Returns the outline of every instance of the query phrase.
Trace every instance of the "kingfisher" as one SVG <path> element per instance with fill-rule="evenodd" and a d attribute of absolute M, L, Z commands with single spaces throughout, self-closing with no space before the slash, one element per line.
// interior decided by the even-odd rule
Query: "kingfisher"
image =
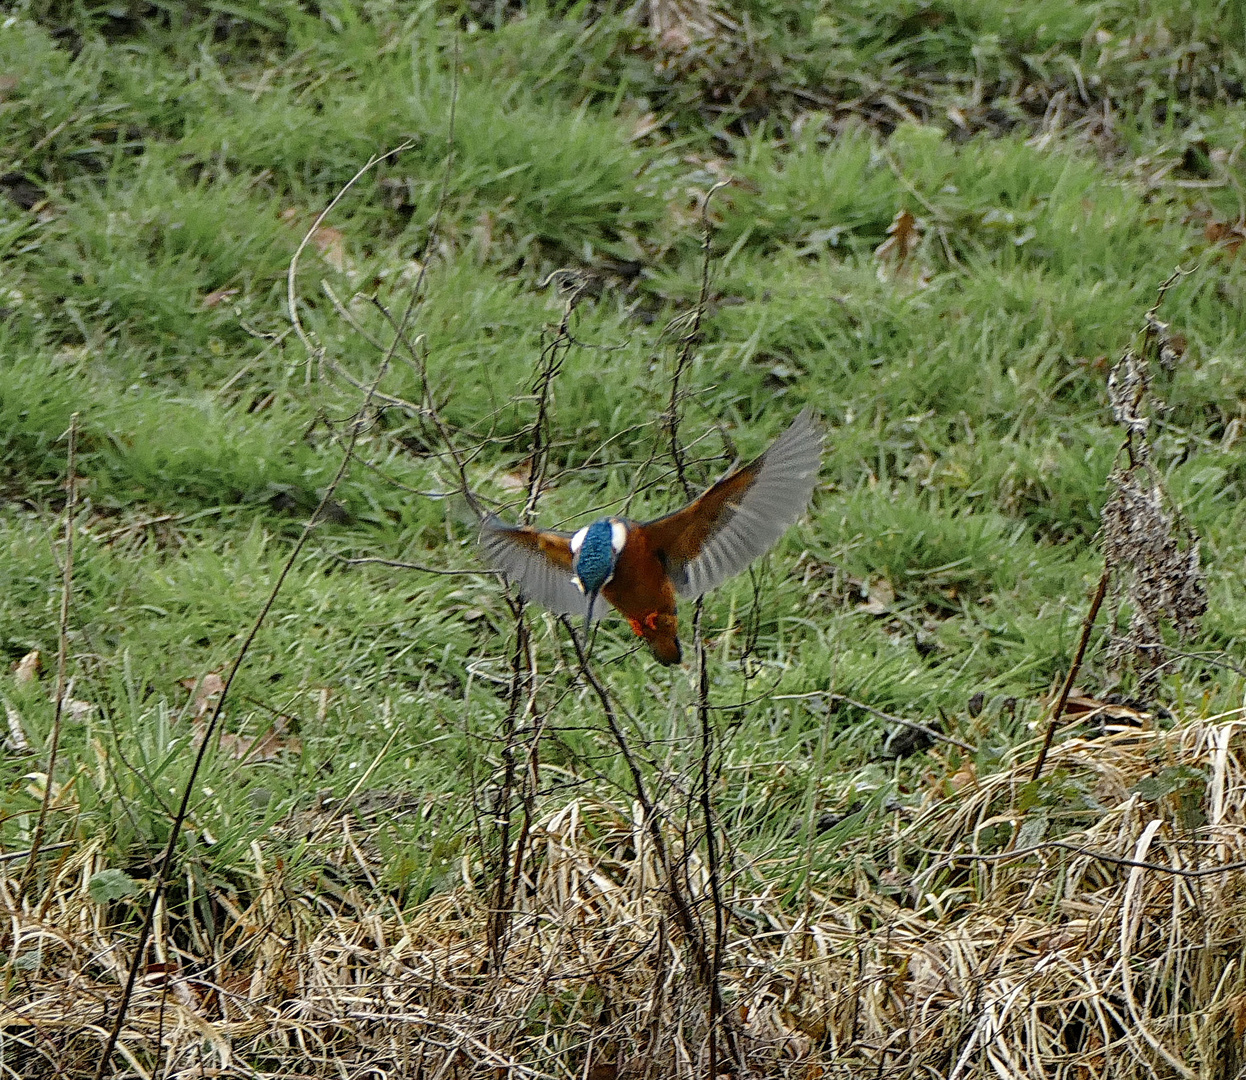
<path fill-rule="evenodd" d="M 745 569 L 748 564 L 771 548 L 806 509 L 818 479 L 824 432 L 810 410 L 805 408 L 761 456 L 723 478 L 689 504 L 671 514 L 641 523 L 618 515 L 601 518 L 573 533 L 511 525 L 490 514 L 482 523 L 481 543 L 484 559 L 517 586 L 521 594 L 558 614 L 585 614 L 585 631 L 612 606 L 626 618 L 635 634 L 645 640 L 656 660 L 667 666 L 681 662 L 676 597 L 695 599 Z"/>

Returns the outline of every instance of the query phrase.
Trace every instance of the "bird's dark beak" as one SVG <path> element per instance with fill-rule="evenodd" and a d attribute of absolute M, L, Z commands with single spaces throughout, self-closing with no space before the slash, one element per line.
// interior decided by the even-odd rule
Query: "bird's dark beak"
<path fill-rule="evenodd" d="M 591 629 L 591 619 L 593 607 L 598 595 L 598 591 L 585 591 L 586 603 L 585 626 L 585 631 L 586 641 Z"/>

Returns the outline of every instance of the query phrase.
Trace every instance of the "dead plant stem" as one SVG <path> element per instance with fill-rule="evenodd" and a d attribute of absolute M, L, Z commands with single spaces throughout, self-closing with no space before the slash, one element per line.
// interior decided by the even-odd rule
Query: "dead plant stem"
<path fill-rule="evenodd" d="M 155 913 L 162 896 L 199 771 L 218 726 L 232 684 L 297 559 L 320 520 L 350 466 L 358 439 L 364 428 L 378 388 L 401 340 L 396 333 L 371 384 L 367 387 L 349 435 L 341 463 L 283 565 L 265 601 L 235 657 L 209 719 L 183 791 L 144 914 L 123 992 L 94 1076 L 96 1080 L 102 1080 L 117 1045 L 152 929 Z M 388 153 L 371 158 L 343 187 L 317 217 L 292 257 L 287 277 L 288 316 L 308 353 L 309 366 L 316 357 L 323 359 L 324 350 L 313 343 L 303 327 L 298 313 L 297 274 L 298 259 L 320 226 L 354 184 L 379 163 L 402 152 L 412 144 L 408 141 Z M 399 324 L 404 329 L 416 308 L 426 270 L 425 259 Z M 445 183 L 425 249 L 430 247 L 440 220 L 446 188 Z M 450 112 L 450 142 L 453 147 L 454 108 L 457 97 L 457 63 Z M 159 1075 L 158 1063 L 152 1075 Z"/>
<path fill-rule="evenodd" d="M 1037 781 L 1041 775 L 1057 726 L 1066 706 L 1085 654 L 1094 625 L 1106 594 L 1111 575 L 1111 567 L 1106 561 L 1088 611 L 1084 619 L 1078 644 L 1064 682 L 1049 717 L 1043 743 L 1031 774 L 1031 782 Z"/>
<path fill-rule="evenodd" d="M 337 471 L 291 551 L 239 650 L 224 681 L 220 695 L 204 729 L 203 737 L 183 790 L 179 806 L 171 826 L 169 838 L 158 866 L 151 896 L 147 903 L 122 996 L 95 1074 L 95 1080 L 101 1080 L 116 1047 L 151 933 L 156 909 L 161 899 L 197 777 L 217 729 L 231 686 L 294 564 L 345 475 L 350 463 L 354 446 L 365 424 L 371 401 L 371 389 L 382 380 L 388 365 L 386 361 L 379 367 L 373 386 L 365 396 L 350 435 L 347 450 Z"/>
<path fill-rule="evenodd" d="M 65 521 L 65 551 L 58 623 L 58 647 L 54 713 L 44 788 L 39 815 L 30 843 L 29 858 L 18 889 L 19 905 L 35 872 L 38 854 L 43 841 L 54 788 L 54 779 L 59 750 L 67 684 L 68 640 L 68 625 L 73 586 L 75 517 L 77 505 L 76 492 L 76 459 L 80 414 L 76 411 L 71 417 L 68 433 Z"/>
<path fill-rule="evenodd" d="M 523 861 L 530 832 L 535 792 L 539 786 L 539 723 L 533 727 L 523 779 L 522 818 L 512 859 L 511 854 L 512 803 L 518 779 L 518 750 L 522 716 L 534 713 L 536 681 L 532 660 L 531 638 L 522 597 L 511 602 L 517 642 L 512 657 L 507 709 L 502 732 L 502 776 L 491 814 L 496 825 L 497 857 L 493 908 L 488 919 L 488 940 L 492 969 L 499 972 L 504 965 L 506 944 L 512 916 L 512 899 L 522 877 Z M 522 520 L 527 523 L 534 516 L 544 485 L 550 439 L 549 416 L 553 385 L 570 346 L 569 323 L 574 301 L 568 300 L 556 336 L 543 348 L 536 383 L 537 410 L 531 431 L 531 449 Z"/>
<path fill-rule="evenodd" d="M 702 975 L 708 970 L 707 952 L 702 928 L 694 913 L 693 906 L 681 889 L 670 857 L 657 808 L 648 793 L 640 767 L 619 721 L 608 692 L 590 665 L 584 648 L 574 633 L 568 616 L 559 616 L 569 632 L 583 676 L 598 698 L 609 729 L 632 777 L 634 797 L 641 807 L 645 828 L 649 833 L 666 881 L 668 895 L 681 931 L 684 935 L 692 952 L 694 968 Z"/>
<path fill-rule="evenodd" d="M 701 328 L 708 302 L 710 268 L 711 264 L 712 224 L 709 217 L 709 204 L 715 194 L 729 183 L 721 180 L 709 189 L 702 203 L 702 259 L 701 278 L 697 302 L 690 327 L 681 340 L 680 349 L 672 375 L 669 401 L 666 421 L 668 429 L 671 455 L 676 468 L 677 475 L 687 498 L 695 494 L 686 475 L 686 460 L 684 450 L 678 436 L 682 378 L 692 360 L 693 352 L 700 340 Z"/>

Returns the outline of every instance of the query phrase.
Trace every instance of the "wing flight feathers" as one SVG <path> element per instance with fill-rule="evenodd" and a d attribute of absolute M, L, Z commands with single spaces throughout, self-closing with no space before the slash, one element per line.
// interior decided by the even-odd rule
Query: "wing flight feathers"
<path fill-rule="evenodd" d="M 586 600 L 573 580 L 572 557 L 569 533 L 509 525 L 492 515 L 483 522 L 480 541 L 485 561 L 495 569 L 504 573 L 526 599 L 533 600 L 557 614 L 584 615 Z M 594 603 L 593 618 L 600 617 L 606 611 L 606 602 L 599 597 Z"/>
<path fill-rule="evenodd" d="M 664 555 L 669 575 L 680 595 L 696 598 L 741 571 L 772 546 L 806 509 L 818 478 L 824 433 L 810 410 L 805 409 L 759 458 L 723 479 L 687 507 L 645 525 L 651 547 Z"/>

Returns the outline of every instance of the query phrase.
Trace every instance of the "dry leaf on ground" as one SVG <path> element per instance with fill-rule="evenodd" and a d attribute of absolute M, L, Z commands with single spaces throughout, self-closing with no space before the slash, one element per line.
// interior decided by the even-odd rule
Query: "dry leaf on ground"
<path fill-rule="evenodd" d="M 39 650 L 31 650 L 15 665 L 14 674 L 14 681 L 20 685 L 28 684 L 36 680 L 41 664 L 41 658 Z"/>
<path fill-rule="evenodd" d="M 873 250 L 878 263 L 878 275 L 881 280 L 899 278 L 904 274 L 910 258 L 921 238 L 916 219 L 908 210 L 902 209 L 897 212 L 887 229 L 888 239 Z"/>
<path fill-rule="evenodd" d="M 188 678 L 181 680 L 181 685 L 194 694 L 192 719 L 200 720 L 207 716 L 215 705 L 217 699 L 224 689 L 224 680 L 219 672 L 210 672 L 198 679 Z"/>
<path fill-rule="evenodd" d="M 242 291 L 238 288 L 222 288 L 209 293 L 202 299 L 202 306 L 209 309 L 214 308 L 238 295 Z"/>

